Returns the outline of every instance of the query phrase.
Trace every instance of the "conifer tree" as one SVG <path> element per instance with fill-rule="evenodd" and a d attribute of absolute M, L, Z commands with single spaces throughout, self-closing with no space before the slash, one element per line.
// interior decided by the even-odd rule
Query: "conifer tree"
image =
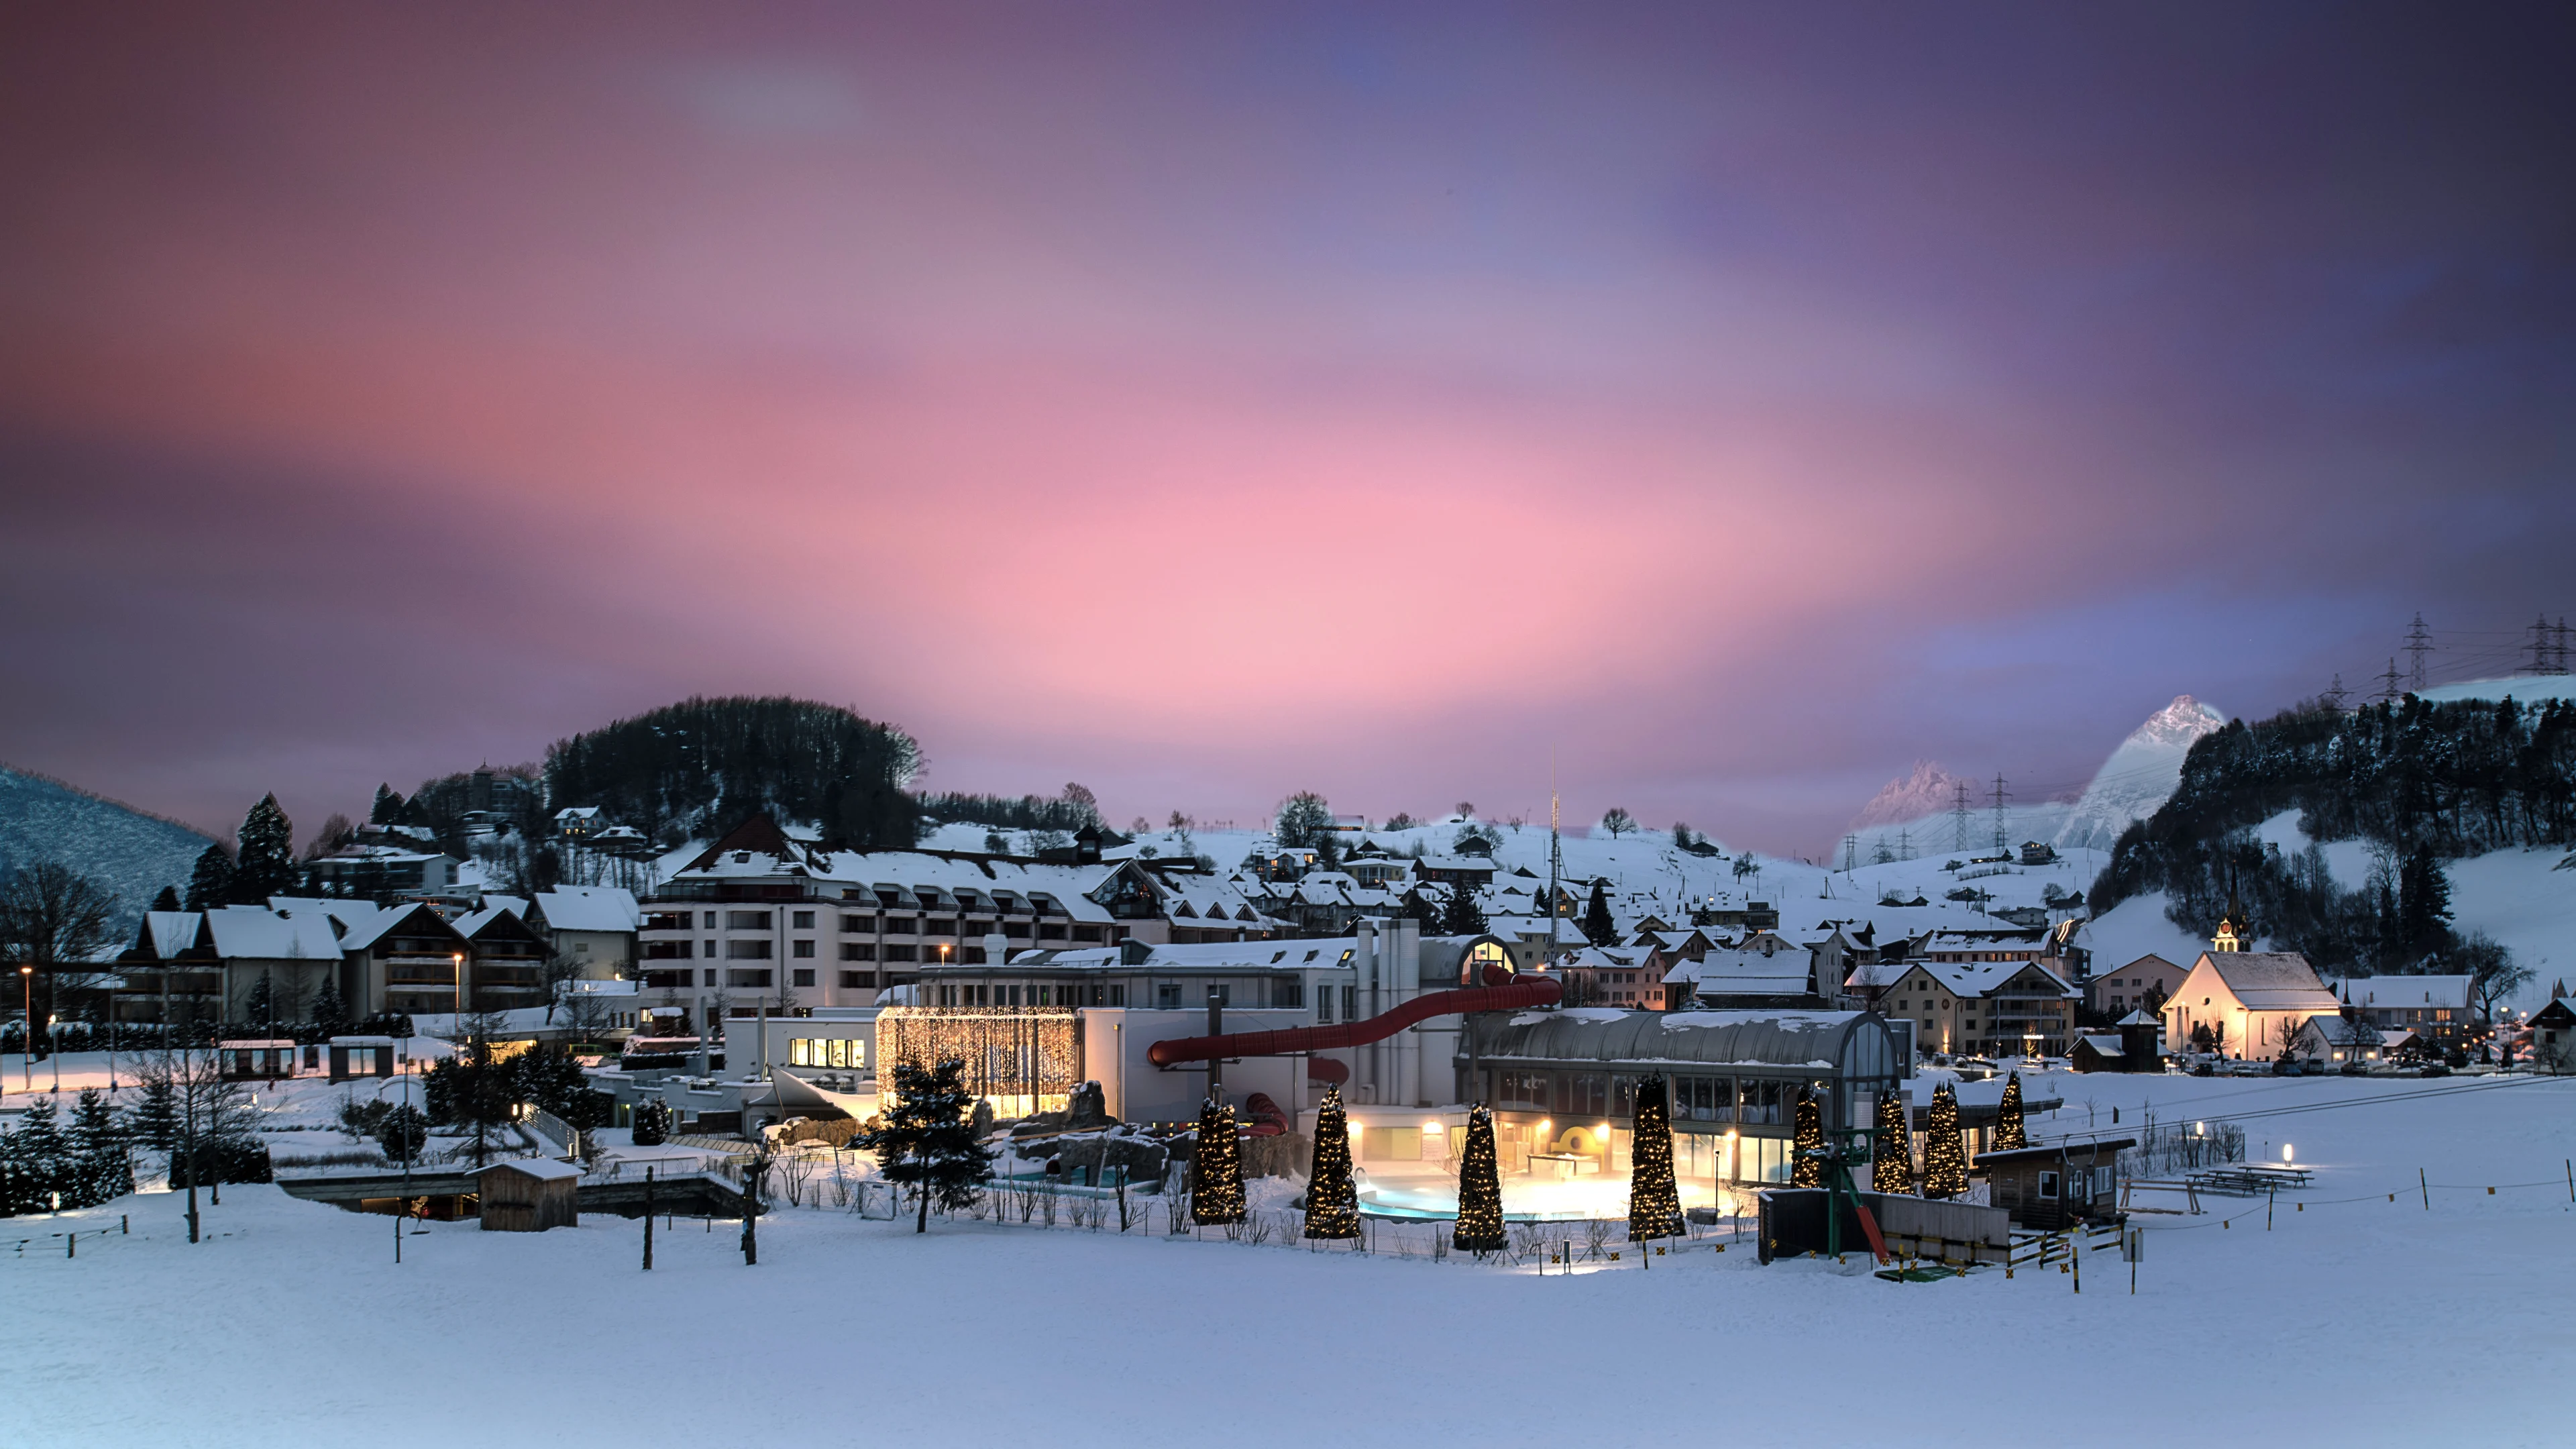
<path fill-rule="evenodd" d="M 1580 926 L 1589 944 L 1602 947 L 1618 945 L 1618 934 L 1606 895 L 1604 882 L 1595 880 Z"/>
<path fill-rule="evenodd" d="M 1467 1126 L 1460 1181 L 1458 1214 L 1452 1240 L 1455 1250 L 1480 1254 L 1503 1249 L 1507 1244 L 1500 1194 L 1494 1128 L 1490 1110 L 1480 1105 L 1472 1109 Z"/>
<path fill-rule="evenodd" d="M 1950 1083 L 1944 1081 L 1936 1088 L 1929 1111 L 1922 1171 L 1922 1196 L 1943 1199 L 1959 1196 L 1968 1190 L 1967 1165 L 1955 1094 Z"/>
<path fill-rule="evenodd" d="M 210 845 L 200 854 L 193 867 L 184 908 L 191 911 L 211 910 L 232 902 L 235 872 L 232 857 L 220 843 Z"/>
<path fill-rule="evenodd" d="M 1817 1154 L 1824 1146 L 1821 1104 L 1810 1089 L 1802 1087 L 1796 1102 L 1794 1116 L 1792 1188 L 1816 1188 L 1824 1185 L 1824 1163 Z"/>
<path fill-rule="evenodd" d="M 1318 1109 L 1311 1169 L 1308 1182 L 1303 1236 L 1309 1239 L 1346 1240 L 1360 1236 L 1346 1112 L 1337 1087 L 1328 1087 Z"/>
<path fill-rule="evenodd" d="M 335 973 L 326 973 L 313 1002 L 312 1021 L 317 1032 L 325 1037 L 350 1034 L 350 1024 L 348 1012 L 338 989 Z"/>
<path fill-rule="evenodd" d="M 1670 1127 L 1667 1078 L 1652 1075 L 1638 1083 L 1633 1116 L 1632 1171 L 1628 1234 L 1632 1241 L 1680 1235 L 1683 1230 L 1683 1217 L 1677 1194 Z"/>
<path fill-rule="evenodd" d="M 105 1094 L 93 1086 L 80 1092 L 71 1122 L 70 1139 L 76 1158 L 77 1198 L 82 1206 L 98 1205 L 133 1191 L 133 1178 L 124 1133 Z"/>
<path fill-rule="evenodd" d="M 374 797 L 369 818 L 372 825 L 387 826 L 402 823 L 401 819 L 405 802 L 400 794 L 391 790 L 389 783 L 381 783 Z"/>
<path fill-rule="evenodd" d="M 22 1113 L 18 1127 L 0 1142 L 6 1153 L 6 1212 L 20 1216 L 54 1210 L 57 1193 L 65 1206 L 76 1199 L 71 1149 L 59 1126 L 55 1104 L 50 1095 L 40 1095 Z"/>
<path fill-rule="evenodd" d="M 1998 1111 L 1994 1143 L 1997 1149 L 2021 1148 L 2028 1145 L 2024 1121 L 2022 1089 L 2016 1071 L 2009 1074 Z"/>
<path fill-rule="evenodd" d="M 263 905 L 271 896 L 290 893 L 294 885 L 293 826 L 272 793 L 264 796 L 247 814 L 238 834 L 239 849 L 230 898 L 237 904 Z"/>
<path fill-rule="evenodd" d="M 1487 919 L 1477 898 L 1477 888 L 1464 880 L 1451 883 L 1449 900 L 1442 924 L 1443 935 L 1464 936 L 1484 934 L 1488 928 Z"/>
<path fill-rule="evenodd" d="M 1872 1153 L 1872 1190 L 1880 1193 L 1903 1194 L 1913 1191 L 1913 1169 L 1907 1106 L 1901 1089 L 1880 1094 Z"/>
<path fill-rule="evenodd" d="M 853 1144 L 877 1155 L 883 1177 L 913 1192 L 917 1210 L 916 1233 L 926 1232 L 928 1214 L 934 1204 L 945 1212 L 971 1205 L 991 1177 L 991 1155 L 978 1140 L 972 1122 L 974 1100 L 964 1083 L 965 1061 L 951 1057 L 930 1068 L 907 1062 L 894 1068 L 895 1104 L 876 1127 L 854 1135 Z"/>
<path fill-rule="evenodd" d="M 1205 1098 L 1196 1138 L 1193 1161 L 1192 1218 L 1199 1225 L 1223 1225 L 1244 1221 L 1245 1203 L 1237 1122 L 1232 1106 Z"/>
<path fill-rule="evenodd" d="M 128 1116 L 128 1130 L 134 1139 L 155 1150 L 166 1151 L 172 1147 L 179 1130 L 179 1112 L 174 1085 L 167 1074 L 147 1071 L 142 1075 L 140 1097 Z"/>
<path fill-rule="evenodd" d="M 182 898 L 175 886 L 165 885 L 154 899 L 149 908 L 151 912 L 179 912 L 185 909 Z"/>
<path fill-rule="evenodd" d="M 425 1145 L 430 1124 L 426 1116 L 417 1108 L 405 1103 L 396 1105 L 387 1112 L 378 1127 L 376 1139 L 387 1156 L 397 1162 L 414 1161 Z M 640 1124 L 648 1107 L 657 1112 L 664 1110 L 659 1103 L 645 1103 L 638 1106 L 635 1118 Z M 653 1145 L 663 1140 L 658 1134 L 648 1143 L 638 1133 L 636 1145 Z"/>

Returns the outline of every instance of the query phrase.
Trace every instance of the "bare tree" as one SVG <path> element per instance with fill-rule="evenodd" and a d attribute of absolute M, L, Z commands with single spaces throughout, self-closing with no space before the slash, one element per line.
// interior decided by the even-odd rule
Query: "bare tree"
<path fill-rule="evenodd" d="M 2532 980 L 2532 969 L 2515 962 L 2509 950 L 2482 931 L 2473 931 L 2453 954 L 2454 963 L 2470 978 L 2470 991 L 2480 1004 L 2482 1017 L 2488 1022 L 2493 1023 L 2502 1002 Z"/>
<path fill-rule="evenodd" d="M 63 865 L 46 860 L 23 869 L 0 888 L 0 950 L 12 964 L 33 967 L 33 1002 L 28 1024 L 28 1051 L 49 1054 L 50 1044 L 39 1050 L 36 1028 L 54 1014 L 60 978 L 69 971 L 86 978 L 100 953 L 113 942 L 112 922 L 117 896 Z"/>
<path fill-rule="evenodd" d="M 583 1041 L 596 1041 L 614 1025 L 614 1011 L 606 999 L 592 992 L 574 990 L 567 992 L 561 1000 L 566 1024 Z"/>
<path fill-rule="evenodd" d="M 329 855 L 353 842 L 356 837 L 356 827 L 346 814 L 335 812 L 326 818 L 317 832 L 308 842 L 303 856 L 307 860 L 315 860 Z"/>
<path fill-rule="evenodd" d="M 166 1096 L 173 1114 L 169 1178 L 186 1181 L 189 1242 L 197 1242 L 201 1236 L 197 1184 L 210 1178 L 220 1184 L 230 1151 L 252 1136 L 255 1118 L 245 1085 L 222 1076 L 218 1052 L 208 1047 L 168 1048 L 133 1058 L 134 1075 L 147 1097 Z M 220 1202 L 220 1186 L 215 1187 L 215 1201 Z"/>
<path fill-rule="evenodd" d="M 579 980 L 582 975 L 582 963 L 575 955 L 558 946 L 553 949 L 539 968 L 540 982 L 546 998 L 546 1023 L 551 1024 L 555 1010 L 566 994 L 565 989 L 569 983 Z"/>

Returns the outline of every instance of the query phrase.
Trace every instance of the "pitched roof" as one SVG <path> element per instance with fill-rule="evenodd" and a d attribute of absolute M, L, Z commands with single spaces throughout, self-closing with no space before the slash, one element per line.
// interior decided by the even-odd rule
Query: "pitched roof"
<path fill-rule="evenodd" d="M 342 954 L 339 939 L 328 916 L 319 913 L 287 915 L 262 906 L 227 906 L 204 913 L 217 955 L 229 959 L 338 960 Z"/>
<path fill-rule="evenodd" d="M 2293 952 L 2206 952 L 2198 960 L 2208 964 L 2243 1007 L 2258 1011 L 2338 1011 L 2343 1004 L 2326 988 L 2304 956 Z"/>
<path fill-rule="evenodd" d="M 533 906 L 549 930 L 564 931 L 633 932 L 641 928 L 641 911 L 633 892 L 614 887 L 566 887 L 536 895 Z"/>

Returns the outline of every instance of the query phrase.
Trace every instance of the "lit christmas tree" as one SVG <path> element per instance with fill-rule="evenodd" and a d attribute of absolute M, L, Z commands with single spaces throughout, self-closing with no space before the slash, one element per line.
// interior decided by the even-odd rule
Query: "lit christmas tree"
<path fill-rule="evenodd" d="M 1194 1221 L 1204 1226 L 1242 1223 L 1246 1214 L 1237 1124 L 1232 1106 L 1208 1100 L 1203 1101 L 1195 1154 L 1192 1211 Z"/>
<path fill-rule="evenodd" d="M 1631 1241 L 1681 1235 L 1683 1219 L 1677 1195 L 1669 1121 L 1667 1080 L 1657 1075 L 1640 1081 L 1635 1097 L 1629 1229 Z"/>
<path fill-rule="evenodd" d="M 1922 1172 L 1922 1195 L 1928 1198 L 1951 1198 L 1962 1194 L 1968 1189 L 1967 1165 L 1954 1090 L 1946 1081 L 1937 1087 L 1929 1111 Z"/>
<path fill-rule="evenodd" d="M 1996 1149 L 2020 1148 L 2028 1145 L 2023 1116 L 2023 1096 L 2017 1072 L 2010 1073 L 1999 1107 L 1994 1142 Z"/>
<path fill-rule="evenodd" d="M 1792 1188 L 1816 1188 L 1824 1186 L 1824 1165 L 1821 1158 L 1813 1154 L 1821 1151 L 1824 1146 L 1821 1105 L 1811 1090 L 1802 1087 L 1795 1106 L 1794 1123 Z"/>
<path fill-rule="evenodd" d="M 1360 1236 L 1346 1115 L 1337 1087 L 1328 1087 L 1317 1113 L 1316 1134 L 1306 1202 L 1304 1237 L 1308 1239 L 1347 1240 Z"/>
<path fill-rule="evenodd" d="M 1881 1193 L 1904 1194 L 1914 1190 L 1907 1105 L 1900 1089 L 1881 1094 L 1877 1110 L 1877 1130 L 1872 1149 L 1872 1190 Z"/>
<path fill-rule="evenodd" d="M 1495 1136 L 1491 1114 L 1484 1106 L 1476 1106 L 1470 1114 L 1461 1175 L 1458 1214 L 1452 1244 L 1458 1251 L 1481 1253 L 1499 1250 L 1507 1245 L 1500 1198 Z"/>

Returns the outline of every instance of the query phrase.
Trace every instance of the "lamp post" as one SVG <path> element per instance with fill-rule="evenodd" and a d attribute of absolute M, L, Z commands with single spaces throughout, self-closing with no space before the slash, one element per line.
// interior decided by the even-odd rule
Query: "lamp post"
<path fill-rule="evenodd" d="M 24 988 L 25 1004 L 24 1030 L 22 1036 L 22 1084 L 26 1093 L 32 1095 L 32 1051 L 34 1032 L 32 1008 L 32 965 L 23 965 L 19 968 Z"/>

